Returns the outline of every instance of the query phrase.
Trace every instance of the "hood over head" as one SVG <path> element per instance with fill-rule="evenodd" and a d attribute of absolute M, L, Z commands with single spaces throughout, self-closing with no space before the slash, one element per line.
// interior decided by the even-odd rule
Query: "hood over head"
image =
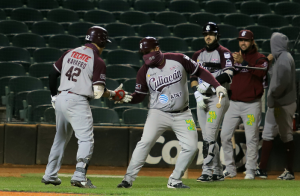
<path fill-rule="evenodd" d="M 285 51 L 287 52 L 288 50 L 288 42 L 289 40 L 287 36 L 281 33 L 276 32 L 274 33 L 273 33 L 270 40 L 271 52 L 275 59 L 277 59 L 281 53 Z"/>

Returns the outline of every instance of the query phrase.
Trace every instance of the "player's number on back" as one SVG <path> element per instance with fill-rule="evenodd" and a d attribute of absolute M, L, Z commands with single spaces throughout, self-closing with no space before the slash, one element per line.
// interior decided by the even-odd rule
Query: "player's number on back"
<path fill-rule="evenodd" d="M 73 66 L 71 67 L 70 68 L 65 75 L 68 77 L 68 80 L 72 80 L 73 82 L 77 82 L 77 79 L 73 77 L 78 77 L 80 75 L 81 71 L 81 69 L 77 67 L 74 69 L 74 66 Z"/>

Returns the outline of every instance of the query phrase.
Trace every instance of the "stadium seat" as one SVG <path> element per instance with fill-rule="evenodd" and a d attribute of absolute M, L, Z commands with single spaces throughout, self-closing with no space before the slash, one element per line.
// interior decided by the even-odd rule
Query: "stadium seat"
<path fill-rule="evenodd" d="M 261 47 L 263 52 L 267 52 L 270 53 L 271 52 L 270 41 L 271 40 L 265 40 L 264 42 L 263 40 L 262 46 L 263 47 Z"/>
<path fill-rule="evenodd" d="M 66 51 L 70 49 L 76 48 L 81 46 L 81 42 L 76 36 L 70 35 L 54 35 L 49 38 L 49 47 L 59 48 L 60 49 L 64 51 Z"/>
<path fill-rule="evenodd" d="M 136 82 L 136 78 L 131 78 L 133 79 L 128 79 L 124 81 L 123 85 L 123 89 L 128 92 L 130 93 L 134 93 L 135 91 Z"/>
<path fill-rule="evenodd" d="M 186 23 L 187 21 L 185 16 L 177 12 L 169 11 L 164 11 L 156 14 L 155 18 L 155 22 L 170 26 L 170 30 L 172 30 L 173 27 L 171 26 L 176 25 L 182 23 Z"/>
<path fill-rule="evenodd" d="M 135 51 L 139 51 L 139 43 L 142 38 L 143 40 L 143 37 L 133 36 L 135 37 L 125 37 L 121 39 L 120 43 L 120 47 L 123 49 Z"/>
<path fill-rule="evenodd" d="M 230 25 L 237 27 L 244 27 L 249 25 L 253 25 L 255 24 L 253 19 L 248 15 L 247 14 L 235 13 L 231 13 L 233 14 L 229 14 L 225 15 L 224 19 L 224 23 Z"/>
<path fill-rule="evenodd" d="M 22 0 L 1 0 L 0 3 L 0 8 L 3 9 L 4 9 L 4 12 L 5 10 L 7 16 L 9 16 L 11 11 L 16 8 L 23 7 L 23 3 Z"/>
<path fill-rule="evenodd" d="M 281 15 L 269 14 L 265 14 L 267 15 L 262 15 L 258 17 L 258 25 L 266 26 L 272 28 L 273 30 L 277 30 L 279 28 L 283 26 L 288 26 L 289 24 L 288 20 L 282 16 Z"/>
<path fill-rule="evenodd" d="M 199 13 L 195 13 L 190 16 L 189 21 L 190 23 L 194 23 L 200 25 L 200 26 L 204 26 L 205 24 L 209 22 L 213 22 L 217 24 L 221 23 L 220 18 L 217 16 L 211 13 L 205 12 L 201 12 Z"/>
<path fill-rule="evenodd" d="M 52 35 L 63 34 L 65 33 L 63 26 L 56 22 L 48 21 L 41 21 L 39 22 L 35 22 L 32 26 L 32 30 L 31 28 L 32 33 L 35 33 L 41 35 L 48 41 L 49 37 L 54 36 Z"/>
<path fill-rule="evenodd" d="M 231 25 L 219 24 L 221 25 L 217 25 L 219 26 L 219 29 L 221 36 L 220 35 L 221 39 L 226 38 L 234 38 L 238 37 L 238 31 L 236 27 Z"/>
<path fill-rule="evenodd" d="M 298 15 L 297 15 L 293 17 L 292 20 L 292 24 L 293 26 L 297 26 L 300 27 L 300 16 Z"/>
<path fill-rule="evenodd" d="M 196 108 L 197 107 L 197 103 L 195 97 L 193 93 L 189 94 L 189 108 Z"/>
<path fill-rule="evenodd" d="M 117 86 L 118 88 L 120 84 L 119 83 L 117 80 L 110 78 L 106 78 L 106 85 L 105 85 L 107 89 L 113 90 L 117 88 Z"/>
<path fill-rule="evenodd" d="M 221 18 L 221 20 L 222 20 L 225 14 L 237 12 L 236 11 L 235 5 L 231 2 L 229 1 L 215 0 L 213 1 L 207 1 L 206 5 L 205 6 L 205 11 L 208 12 L 215 14 Z"/>
<path fill-rule="evenodd" d="M 60 50 L 56 48 L 46 47 L 48 48 L 44 48 L 38 49 L 33 53 L 33 58 L 34 62 L 39 63 L 52 63 L 56 62 L 62 55 L 64 53 Z"/>
<path fill-rule="evenodd" d="M 65 30 L 67 30 L 69 25 L 74 22 L 78 22 L 79 21 L 79 17 L 77 13 L 75 11 L 68 9 L 53 9 L 47 13 L 47 20 L 50 21 L 56 22 L 63 26 Z"/>
<path fill-rule="evenodd" d="M 6 20 L 6 14 L 4 10 L 2 9 L 0 9 L 0 22 L 2 20 Z"/>
<path fill-rule="evenodd" d="M 29 122 L 41 122 L 41 117 L 44 117 L 44 112 L 46 108 L 52 107 L 51 100 L 51 94 L 49 90 L 33 90 L 27 94 L 27 98 L 25 103 L 23 104 L 25 105 L 24 112 L 25 116 L 25 120 Z"/>
<path fill-rule="evenodd" d="M 44 39 L 42 36 L 32 33 L 20 33 L 22 34 L 15 35 L 12 42 L 13 46 L 20 47 L 21 47 L 28 50 L 32 57 L 33 52 L 37 49 L 39 48 L 46 47 L 46 44 Z"/>
<path fill-rule="evenodd" d="M 89 22 L 91 22 L 99 25 L 100 24 L 112 23 L 116 21 L 115 17 L 114 16 L 111 12 L 103 10 L 89 10 L 91 11 L 87 11 L 84 16 L 84 21 Z"/>
<path fill-rule="evenodd" d="M 129 78 L 136 78 L 137 73 L 136 72 L 132 67 L 124 65 L 111 65 L 106 68 L 106 77 L 118 80 L 123 79 L 123 81 L 124 81 Z"/>
<path fill-rule="evenodd" d="M 113 110 L 115 110 L 117 112 L 119 119 L 122 119 L 123 117 L 123 112 L 126 110 L 131 109 L 135 109 L 135 107 L 131 106 L 116 106 L 118 107 L 114 107 Z"/>
<path fill-rule="evenodd" d="M 177 12 L 182 13 L 188 18 L 189 17 L 191 13 L 200 12 L 200 8 L 198 3 L 194 1 L 190 0 L 174 0 L 170 2 L 169 6 L 169 10 Z"/>
<path fill-rule="evenodd" d="M 109 36 L 112 37 L 114 37 L 118 43 L 120 43 L 119 42 L 123 36 L 135 36 L 135 31 L 133 27 L 128 24 L 122 23 L 110 23 L 105 26 L 106 30 L 109 32 Z"/>
<path fill-rule="evenodd" d="M 0 21 L 0 33 L 5 34 L 8 38 L 11 42 L 12 41 L 12 37 L 17 34 L 22 33 L 26 33 L 28 32 L 28 28 L 25 23 L 19 21 L 11 20 L 3 20 L 5 21 Z"/>
<path fill-rule="evenodd" d="M 236 38 L 234 39 L 227 40 L 229 41 L 227 42 L 226 46 L 232 53 L 235 52 L 239 52 L 240 50 L 239 43 L 237 39 Z"/>
<path fill-rule="evenodd" d="M 98 99 L 91 99 L 89 102 L 91 108 L 96 108 L 103 107 L 102 100 L 102 98 Z"/>
<path fill-rule="evenodd" d="M 253 32 L 255 41 L 257 41 L 257 39 L 270 39 L 271 35 L 272 35 L 272 31 L 269 27 L 265 26 L 257 25 L 251 25 L 246 27 L 245 28 L 245 29 L 250 30 Z"/>
<path fill-rule="evenodd" d="M 6 36 L 7 35 L 5 35 L 1 33 L 0 34 L 0 47 L 7 46 L 9 46 L 10 45 L 9 40 Z"/>
<path fill-rule="evenodd" d="M 53 67 L 53 64 L 51 63 L 39 63 L 35 64 L 32 64 L 29 68 L 29 75 L 35 77 L 40 78 L 38 77 L 43 77 L 48 76 Z"/>
<path fill-rule="evenodd" d="M 6 95 L 6 90 L 7 92 L 8 88 L 9 80 L 13 77 L 15 76 L 6 76 L 4 77 L 0 77 L 0 93 L 1 103 L 0 105 L 6 105 L 6 100 L 7 102 Z M 6 89 L 7 86 L 7 90 Z"/>
<path fill-rule="evenodd" d="M 174 26 L 173 33 L 175 36 L 183 38 L 188 44 L 189 46 L 193 38 L 202 36 L 202 27 L 196 24 L 179 24 Z"/>
<path fill-rule="evenodd" d="M 161 50 L 165 52 L 185 51 L 188 51 L 188 46 L 186 42 L 181 38 L 173 37 L 164 37 L 160 39 L 159 40 L 159 45 Z"/>
<path fill-rule="evenodd" d="M 119 50 L 115 50 L 108 52 L 106 60 L 107 64 L 127 64 L 140 65 L 139 58 L 138 54 L 134 52 L 127 50 L 117 49 Z"/>
<path fill-rule="evenodd" d="M 164 2 L 163 2 L 159 0 L 136 0 L 134 4 L 134 9 L 139 11 L 146 12 L 153 20 L 155 16 L 155 15 L 157 12 L 161 12 L 165 10 L 165 6 Z"/>
<path fill-rule="evenodd" d="M 148 112 L 148 110 L 146 109 L 142 109 L 136 108 L 134 109 L 129 109 L 124 111 L 123 114 L 123 123 L 126 124 L 136 124 L 134 125 L 141 124 L 145 124 L 147 118 Z"/>
<path fill-rule="evenodd" d="M 117 112 L 112 109 L 102 108 L 92 108 L 91 111 L 92 111 L 93 121 L 94 124 L 99 124 L 103 125 L 104 124 L 108 124 L 119 125 L 120 123 L 119 118 Z"/>
<path fill-rule="evenodd" d="M 87 32 L 90 27 L 94 26 L 94 24 L 89 22 L 76 22 L 71 24 L 70 24 L 68 28 L 68 33 L 71 35 L 73 35 L 79 38 L 83 45 L 85 43 L 85 39 L 86 35 Z"/>
<path fill-rule="evenodd" d="M 114 1 L 109 0 L 105 0 L 103 1 L 99 1 L 98 5 L 97 7 L 102 10 L 106 10 L 112 12 L 116 18 L 118 21 L 119 19 L 119 17 L 122 12 L 129 11 L 130 7 L 129 3 L 128 3 L 124 0 L 112 0 Z"/>
<path fill-rule="evenodd" d="M 64 1 L 63 2 L 63 8 L 71 9 L 72 10 L 76 11 L 79 15 L 80 18 L 82 18 L 85 12 L 89 10 L 93 10 L 95 8 L 94 3 L 88 0 L 66 0 Z"/>
<path fill-rule="evenodd" d="M 290 1 L 288 0 L 260 0 L 263 2 L 268 3 L 266 4 L 273 3 L 281 2 L 286 1 Z"/>
<path fill-rule="evenodd" d="M 22 76 L 26 75 L 25 69 L 24 68 L 21 64 L 5 62 L 0 62 L 0 67 L 1 71 L 0 74 L 0 78 L 6 76 Z"/>
<path fill-rule="evenodd" d="M 181 53 L 187 56 L 192 59 L 193 54 L 197 51 L 186 51 L 188 52 L 183 52 Z"/>
<path fill-rule="evenodd" d="M 269 14 L 271 13 L 271 9 L 270 8 L 266 3 L 257 1 L 245 1 L 241 4 L 240 9 L 241 13 L 243 13 L 249 15 L 267 14 Z"/>
<path fill-rule="evenodd" d="M 8 46 L 10 47 L 0 48 L 0 61 L 18 63 L 23 65 L 26 71 L 28 71 L 28 68 L 30 64 L 30 53 L 25 49 L 17 47 L 12 46 Z"/>
<path fill-rule="evenodd" d="M 285 34 L 289 39 L 290 40 L 296 40 L 298 36 L 300 31 L 300 27 L 286 26 L 280 28 L 277 30 L 281 33 Z"/>
<path fill-rule="evenodd" d="M 50 107 L 46 109 L 44 113 L 44 121 L 47 123 L 54 124 L 56 123 L 56 119 L 55 110 L 53 107 Z"/>
<path fill-rule="evenodd" d="M 205 41 L 203 37 L 199 37 L 201 38 L 196 38 L 192 40 L 191 46 L 192 50 L 197 51 L 205 47 L 206 45 Z"/>
<path fill-rule="evenodd" d="M 300 5 L 299 3 L 291 2 L 278 2 L 280 3 L 276 3 L 274 8 L 274 12 L 277 14 L 282 15 L 299 15 L 300 13 Z"/>
<path fill-rule="evenodd" d="M 140 26 L 138 32 L 139 36 L 145 37 L 148 36 L 159 37 L 170 36 L 171 34 L 169 30 L 164 24 L 156 23 L 147 23 L 149 24 L 144 24 Z"/>
<path fill-rule="evenodd" d="M 150 23 L 151 21 L 151 19 L 149 15 L 141 11 L 129 11 L 125 12 L 122 12 L 124 13 L 120 14 L 120 22 L 125 23 L 132 25 L 138 25 L 146 23 Z"/>
<path fill-rule="evenodd" d="M 37 9 L 42 12 L 42 13 L 45 17 L 47 13 L 51 10 L 59 7 L 59 5 L 57 1 L 55 0 L 42 0 L 44 1 L 38 0 L 28 0 L 27 7 L 28 7 L 32 8 Z"/>
<path fill-rule="evenodd" d="M 35 9 L 31 8 L 16 8 L 18 9 L 13 9 L 11 13 L 11 18 L 12 20 L 21 21 L 25 23 L 29 28 L 30 30 L 32 25 L 32 24 L 37 21 L 42 21 L 43 19 L 42 13 L 39 11 Z"/>

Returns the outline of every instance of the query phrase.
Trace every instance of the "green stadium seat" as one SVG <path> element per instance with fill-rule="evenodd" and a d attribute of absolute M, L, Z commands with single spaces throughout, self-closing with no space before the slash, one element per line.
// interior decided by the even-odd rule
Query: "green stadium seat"
<path fill-rule="evenodd" d="M 119 117 L 118 116 L 117 112 L 112 109 L 102 108 L 92 108 L 91 111 L 92 111 L 93 121 L 94 124 L 98 124 L 103 125 L 109 124 L 116 125 L 120 125 Z"/>
<path fill-rule="evenodd" d="M 270 41 L 271 40 L 265 40 L 264 42 L 263 40 L 262 46 L 263 47 L 261 47 L 263 52 L 267 52 L 270 53 L 271 52 Z"/>
<path fill-rule="evenodd" d="M 120 47 L 123 49 L 134 51 L 139 51 L 139 43 L 142 38 L 143 40 L 143 37 L 133 36 L 135 37 L 125 37 L 121 39 L 120 43 Z"/>
<path fill-rule="evenodd" d="M 128 79 L 124 81 L 123 85 L 123 89 L 128 92 L 130 93 L 130 94 L 135 92 L 136 80 L 136 78 L 131 78 L 133 79 Z"/>
<path fill-rule="evenodd" d="M 106 63 L 109 64 L 127 64 L 140 65 L 139 59 L 139 55 L 137 53 L 127 50 L 117 49 L 119 50 L 115 50 L 111 51 L 107 54 Z"/>
<path fill-rule="evenodd" d="M 137 73 L 136 72 L 132 67 L 124 65 L 111 65 L 106 68 L 106 77 L 109 78 L 115 79 L 119 81 L 121 78 L 124 81 L 129 78 L 136 78 Z"/>
<path fill-rule="evenodd" d="M 164 11 L 162 12 L 158 12 L 155 17 L 155 22 L 164 24 L 165 25 L 169 26 L 170 30 L 172 31 L 174 25 L 176 25 L 182 23 L 186 23 L 187 21 L 185 16 L 177 12 L 171 11 Z"/>
<path fill-rule="evenodd" d="M 0 20 L 6 20 L 6 14 L 4 10 L 2 9 L 0 9 Z"/>
<path fill-rule="evenodd" d="M 90 22 L 100 25 L 98 24 L 114 23 L 116 21 L 115 17 L 111 12 L 103 10 L 89 10 L 91 11 L 87 11 L 84 16 L 84 21 L 89 22 Z"/>
<path fill-rule="evenodd" d="M 79 21 L 79 17 L 77 13 L 75 11 L 68 9 L 53 9 L 47 13 L 47 20 L 50 21 L 56 22 L 63 26 L 65 30 L 67 30 L 69 25 L 74 22 L 78 22 Z"/>
<path fill-rule="evenodd" d="M 226 45 L 226 46 L 232 53 L 235 52 L 239 52 L 240 50 L 239 43 L 237 39 L 230 39 L 230 41 L 229 39 Z"/>
<path fill-rule="evenodd" d="M 1 101 L 0 105 L 6 105 L 6 100 L 7 102 L 6 95 L 6 90 L 7 92 L 8 88 L 9 80 L 13 77 L 15 76 L 6 76 L 4 77 L 0 77 L 0 95 Z M 6 89 L 7 86 L 7 90 Z"/>
<path fill-rule="evenodd" d="M 31 61 L 30 58 L 30 53 L 25 49 L 17 47 L 11 46 L 7 46 L 9 47 L 0 48 L 0 62 L 7 62 L 18 63 L 23 65 L 26 71 L 27 71 Z"/>
<path fill-rule="evenodd" d="M 189 108 L 193 108 L 197 107 L 197 103 L 195 97 L 193 93 L 189 94 Z"/>
<path fill-rule="evenodd" d="M 286 26 L 280 28 L 277 30 L 281 33 L 285 34 L 289 39 L 290 40 L 296 40 L 298 36 L 300 31 L 300 27 Z"/>
<path fill-rule="evenodd" d="M 4 9 L 4 12 L 5 10 L 7 16 L 9 16 L 11 11 L 16 8 L 23 7 L 23 3 L 22 0 L 1 0 L 0 3 L 0 8 L 3 9 Z"/>
<path fill-rule="evenodd" d="M 129 3 L 128 3 L 124 0 L 104 0 L 99 2 L 97 7 L 102 10 L 106 10 L 112 12 L 118 21 L 121 13 L 124 12 L 129 11 L 130 7 Z"/>
<path fill-rule="evenodd" d="M 221 36 L 220 35 L 221 39 L 226 38 L 234 38 L 238 37 L 238 31 L 236 27 L 231 25 L 221 24 L 217 26 L 219 26 L 219 29 Z"/>
<path fill-rule="evenodd" d="M 128 125 L 132 124 L 136 125 L 141 124 L 141 125 L 145 124 L 147 118 L 148 112 L 148 110 L 146 109 L 134 108 L 136 109 L 129 109 L 124 111 L 123 114 L 123 123 Z"/>
<path fill-rule="evenodd" d="M 88 0 L 66 0 L 64 1 L 63 2 L 63 8 L 71 9 L 72 10 L 76 11 L 79 15 L 80 18 L 82 18 L 85 12 L 89 10 L 93 10 L 95 8 L 94 3 Z"/>
<path fill-rule="evenodd" d="M 181 38 L 175 37 L 164 37 L 160 39 L 159 40 L 159 45 L 161 50 L 165 52 L 185 51 L 188 51 L 188 46 L 186 42 Z"/>
<path fill-rule="evenodd" d="M 91 108 L 98 108 L 103 106 L 102 102 L 102 98 L 98 99 L 91 99 L 89 102 Z"/>
<path fill-rule="evenodd" d="M 217 24 L 221 23 L 221 21 L 219 17 L 211 13 L 205 12 L 201 12 L 199 13 L 195 13 L 190 16 L 189 21 L 190 23 L 194 23 L 200 25 L 200 26 L 204 26 L 205 24 L 209 22 L 213 22 Z"/>
<path fill-rule="evenodd" d="M 200 8 L 198 3 L 194 1 L 190 0 L 174 0 L 170 2 L 169 6 L 169 10 L 172 11 L 178 12 L 183 14 L 184 15 L 188 18 L 192 12 L 193 13 L 200 12 Z"/>
<path fill-rule="evenodd" d="M 201 38 L 196 38 L 192 40 L 191 46 L 192 50 L 197 51 L 205 47 L 206 45 L 205 41 L 203 37 L 199 37 Z"/>
<path fill-rule="evenodd" d="M 270 39 L 273 32 L 272 31 L 269 27 L 260 25 L 251 25 L 246 27 L 245 28 L 245 29 L 250 30 L 253 32 L 255 41 L 257 41 L 257 39 Z"/>
<path fill-rule="evenodd" d="M 12 42 L 13 46 L 20 47 L 21 47 L 29 51 L 32 56 L 33 53 L 36 49 L 46 47 L 46 44 L 44 39 L 42 36 L 32 33 L 20 33 L 22 34 L 15 35 Z"/>
<path fill-rule="evenodd" d="M 81 42 L 76 36 L 70 35 L 54 35 L 49 38 L 49 47 L 59 48 L 60 49 L 64 51 L 66 51 L 70 49 L 76 48 L 81 46 Z"/>
<path fill-rule="evenodd" d="M 123 23 L 109 23 L 111 24 L 107 24 L 105 27 L 108 32 L 110 37 L 114 37 L 118 43 L 123 38 L 121 37 L 128 36 L 135 36 L 135 31 L 133 27 L 131 25 Z"/>
<path fill-rule="evenodd" d="M 35 22 L 32 26 L 32 30 L 31 28 L 32 33 L 35 33 L 41 35 L 48 41 L 49 37 L 54 36 L 52 35 L 64 34 L 65 32 L 63 26 L 56 22 L 50 21 L 41 21 L 39 22 Z"/>
<path fill-rule="evenodd" d="M 289 2 L 278 2 L 280 3 L 276 3 L 274 8 L 274 12 L 277 14 L 282 15 L 299 15 L 300 13 L 300 5 L 299 3 Z"/>
<path fill-rule="evenodd" d="M 71 35 L 73 35 L 79 38 L 80 39 L 82 44 L 86 43 L 85 42 L 86 32 L 87 34 L 88 29 L 92 27 L 93 25 L 94 27 L 94 24 L 89 22 L 75 22 L 71 24 L 70 24 L 68 28 L 68 33 Z"/>
<path fill-rule="evenodd" d="M 225 14 L 231 13 L 235 13 L 236 11 L 235 5 L 231 2 L 229 1 L 215 0 L 213 1 L 207 1 L 206 5 L 205 6 L 205 11 L 208 12 L 215 14 L 221 18 L 221 20 L 223 19 Z"/>
<path fill-rule="evenodd" d="M 38 77 L 43 77 L 48 76 L 50 72 L 53 68 L 53 64 L 51 63 L 38 63 L 36 64 L 32 64 L 29 68 L 29 75 L 35 77 L 40 78 Z"/>
<path fill-rule="evenodd" d="M 47 108 L 44 113 L 44 120 L 45 122 L 51 124 L 55 124 L 56 122 L 56 120 L 55 109 L 52 107 L 48 108 Z"/>
<path fill-rule="evenodd" d="M 173 30 L 173 34 L 178 37 L 182 38 L 190 45 L 192 41 L 192 39 L 197 37 L 202 36 L 202 27 L 196 24 L 177 24 L 179 25 L 175 25 Z"/>
<path fill-rule="evenodd" d="M 124 11 L 121 15 L 120 13 L 120 22 L 125 23 L 132 25 L 139 25 L 152 22 L 151 21 L 151 19 L 149 15 L 141 11 L 129 11 L 125 12 Z"/>
<path fill-rule="evenodd" d="M 297 26 L 300 27 L 300 16 L 298 15 L 297 15 L 293 17 L 292 20 L 292 24 L 293 26 Z"/>
<path fill-rule="evenodd" d="M 28 0 L 27 7 L 28 7 L 32 8 L 37 9 L 42 12 L 45 17 L 46 15 L 50 10 L 54 9 L 59 8 L 59 5 L 57 1 L 55 0 L 42 0 L 44 1 L 38 0 Z"/>
<path fill-rule="evenodd" d="M 109 37 L 109 38 L 111 41 L 111 43 L 108 43 L 105 47 L 101 55 L 101 58 L 106 59 L 108 52 L 112 51 L 110 50 L 114 50 L 118 49 L 118 42 L 113 38 Z"/>
<path fill-rule="evenodd" d="M 224 23 L 230 25 L 237 27 L 244 27 L 249 25 L 253 25 L 255 24 L 253 19 L 247 14 L 235 13 L 231 13 L 233 14 L 229 14 L 225 15 L 224 19 Z"/>
<path fill-rule="evenodd" d="M 7 46 L 9 46 L 10 45 L 9 40 L 6 36 L 7 35 L 5 35 L 1 33 L 0 34 L 0 47 Z"/>
<path fill-rule="evenodd" d="M 286 1 L 290 1 L 288 0 L 261 0 L 261 1 L 269 4 L 270 3 L 274 3 Z"/>
<path fill-rule="evenodd" d="M 144 24 L 140 26 L 138 32 L 139 36 L 145 37 L 148 36 L 159 37 L 170 36 L 171 34 L 169 29 L 164 24 L 156 23 L 147 23 L 149 24 Z"/>
<path fill-rule="evenodd" d="M 27 95 L 27 98 L 25 103 L 23 102 L 25 106 L 24 111 L 25 116 L 25 120 L 28 122 L 41 122 L 41 117 L 44 117 L 44 112 L 46 108 L 52 107 L 51 100 L 51 94 L 49 90 L 32 90 L 34 91 L 30 91 Z"/>
<path fill-rule="evenodd" d="M 289 24 L 288 20 L 282 16 L 281 15 L 271 14 L 266 14 L 258 17 L 258 25 L 266 26 L 272 28 L 274 31 L 277 27 L 277 29 L 283 26 L 288 26 Z"/>
<path fill-rule="evenodd" d="M 273 13 L 272 12 L 270 8 L 267 3 L 256 1 L 245 1 L 241 4 L 240 9 L 241 13 L 243 13 L 249 15 L 267 14 Z"/>
<path fill-rule="evenodd" d="M 131 109 L 135 109 L 135 107 L 131 106 L 117 106 L 119 107 L 114 107 L 113 110 L 115 110 L 117 112 L 119 119 L 122 119 L 123 115 L 123 112 L 126 110 Z"/>
<path fill-rule="evenodd" d="M 158 12 L 161 12 L 165 10 L 165 6 L 164 2 L 163 2 L 159 0 L 136 0 L 134 4 L 134 9 L 140 11 L 145 12 L 153 19 L 155 18 L 155 14 Z"/>
<path fill-rule="evenodd" d="M 42 13 L 39 11 L 35 9 L 31 8 L 16 8 L 18 9 L 13 9 L 11 13 L 11 17 L 10 17 L 12 20 L 21 21 L 25 23 L 29 28 L 30 30 L 32 25 L 32 24 L 37 21 L 42 21 L 43 19 Z"/>
<path fill-rule="evenodd" d="M 28 32 L 28 28 L 25 23 L 19 21 L 11 20 L 3 20 L 5 21 L 0 21 L 0 33 L 5 34 L 11 42 L 13 36 L 20 33 L 26 33 Z"/>
<path fill-rule="evenodd" d="M 117 89 L 115 88 L 119 87 L 120 84 L 119 83 L 117 80 L 109 78 L 106 78 L 106 85 L 105 85 L 107 89 L 112 90 Z"/>
<path fill-rule="evenodd" d="M 6 76 L 22 76 L 26 75 L 25 69 L 24 68 L 21 64 L 5 62 L 0 62 L 0 67 L 1 71 L 0 74 L 0 78 Z"/>
<path fill-rule="evenodd" d="M 62 55 L 64 53 L 60 50 L 56 48 L 53 48 L 50 47 L 46 48 L 42 48 L 35 50 L 33 54 L 33 58 L 34 62 L 39 63 L 52 63 L 56 62 Z"/>

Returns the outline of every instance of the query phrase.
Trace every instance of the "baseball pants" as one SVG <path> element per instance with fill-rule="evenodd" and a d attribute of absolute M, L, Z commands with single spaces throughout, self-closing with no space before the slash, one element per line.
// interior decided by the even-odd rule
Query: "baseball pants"
<path fill-rule="evenodd" d="M 87 98 L 81 95 L 71 94 L 66 91 L 63 91 L 58 95 L 55 103 L 56 121 L 56 133 L 52 147 L 50 153 L 44 177 L 43 178 L 48 181 L 55 180 L 58 176 L 57 174 L 61 166 L 64 154 L 64 151 L 71 137 L 74 129 L 76 138 L 78 139 L 77 161 L 80 159 L 90 159 L 92 155 L 93 151 L 94 144 L 93 131 L 93 120 L 91 110 Z M 85 173 L 75 171 L 73 177 L 72 175 L 72 180 L 84 181 L 86 180 Z M 76 163 L 76 168 L 85 168 L 85 163 L 81 162 Z"/>
<path fill-rule="evenodd" d="M 257 163 L 258 152 L 259 132 L 258 128 L 259 122 L 261 118 L 261 102 L 259 98 L 253 102 L 244 102 L 230 101 L 230 105 L 228 110 L 225 115 L 222 127 L 221 136 L 221 140 L 224 153 L 224 159 L 227 171 L 233 175 L 236 175 L 236 170 L 235 161 L 233 157 L 233 148 L 231 139 L 234 133 L 235 129 L 242 119 L 245 127 L 246 143 L 247 148 L 246 159 L 246 173 L 253 174 L 255 169 L 256 169 Z"/>
<path fill-rule="evenodd" d="M 219 128 L 223 118 L 229 106 L 229 100 L 227 95 L 221 99 L 221 108 L 217 108 L 216 105 L 219 101 L 219 100 L 218 96 L 214 95 L 208 99 L 207 109 L 198 108 L 197 106 L 197 115 L 200 127 L 202 132 L 203 140 L 209 142 L 214 142 L 215 140 L 215 145 L 213 154 L 215 155 L 212 161 L 208 164 L 203 164 L 202 169 L 203 169 L 202 174 L 212 175 L 212 173 L 219 175 L 222 175 L 223 170 L 222 165 L 220 159 L 219 146 L 217 142 L 216 143 L 219 131 Z"/>
<path fill-rule="evenodd" d="M 140 141 L 138 142 L 134 151 L 130 162 L 124 179 L 131 184 L 136 178 L 138 173 L 144 164 L 147 157 L 151 149 L 156 142 L 159 137 L 164 133 L 164 131 L 172 129 L 175 133 L 180 145 L 182 150 L 180 152 L 175 165 L 175 168 L 169 179 L 169 183 L 176 184 L 182 182 L 181 178 L 195 156 L 198 149 L 197 145 L 198 141 L 198 137 L 196 127 L 194 122 L 192 116 L 190 109 L 181 113 L 170 113 L 161 111 L 157 109 L 149 109 L 148 116 L 144 128 L 142 137 Z"/>
<path fill-rule="evenodd" d="M 265 124 L 262 136 L 263 140 L 268 141 L 274 140 L 274 139 L 277 135 L 279 133 L 281 140 L 285 143 L 286 143 L 293 140 L 293 116 L 296 110 L 297 106 L 296 102 L 295 101 L 294 103 L 284 106 L 272 108 L 268 108 L 267 113 L 266 112 Z M 276 129 L 277 124 L 278 125 L 278 129 Z"/>

